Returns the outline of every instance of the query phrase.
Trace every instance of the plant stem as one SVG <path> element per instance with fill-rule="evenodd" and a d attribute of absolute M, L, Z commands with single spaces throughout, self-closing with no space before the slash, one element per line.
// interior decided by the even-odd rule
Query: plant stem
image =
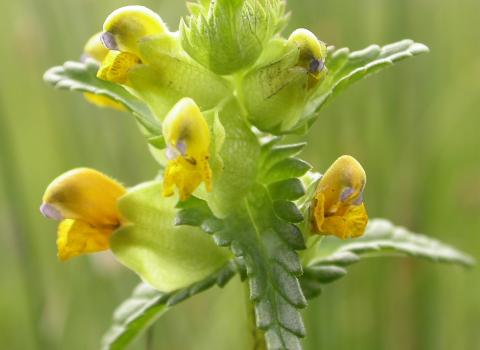
<path fill-rule="evenodd" d="M 245 301 L 247 316 L 247 320 L 249 329 L 252 339 L 252 350 L 265 350 L 267 349 L 265 341 L 264 332 L 260 329 L 256 327 L 256 322 L 254 304 L 250 299 L 250 292 L 248 283 L 244 281 L 245 291 Z"/>

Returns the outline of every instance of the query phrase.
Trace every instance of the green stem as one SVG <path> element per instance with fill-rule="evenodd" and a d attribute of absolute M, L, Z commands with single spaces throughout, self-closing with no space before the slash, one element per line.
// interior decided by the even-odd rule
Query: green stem
<path fill-rule="evenodd" d="M 244 281 L 245 291 L 245 302 L 247 314 L 247 319 L 249 330 L 252 340 L 252 350 L 265 350 L 267 349 L 265 341 L 264 332 L 258 328 L 256 326 L 254 303 L 250 299 L 250 292 L 248 283 Z"/>

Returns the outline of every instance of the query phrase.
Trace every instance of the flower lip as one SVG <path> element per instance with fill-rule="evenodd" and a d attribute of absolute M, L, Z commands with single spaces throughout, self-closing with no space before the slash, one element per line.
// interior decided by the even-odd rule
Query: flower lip
<path fill-rule="evenodd" d="M 115 50 L 117 51 L 119 50 L 118 45 L 113 34 L 110 32 L 106 31 L 101 34 L 101 40 L 105 47 L 111 50 Z"/>
<path fill-rule="evenodd" d="M 40 211 L 44 217 L 59 221 L 63 220 L 64 218 L 60 211 L 53 206 L 47 203 L 43 203 L 40 207 Z"/>

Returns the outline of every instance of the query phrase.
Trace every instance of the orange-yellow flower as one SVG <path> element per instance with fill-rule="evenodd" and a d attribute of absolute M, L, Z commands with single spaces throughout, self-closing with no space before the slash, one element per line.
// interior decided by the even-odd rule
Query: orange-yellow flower
<path fill-rule="evenodd" d="M 343 155 L 336 160 L 325 173 L 318 183 L 315 196 L 312 207 L 312 224 L 314 232 L 326 235 L 334 235 L 342 239 L 361 236 L 363 235 L 368 221 L 368 217 L 365 206 L 363 202 L 363 193 L 366 182 L 366 174 L 360 163 L 350 156 Z"/>
<path fill-rule="evenodd" d="M 69 171 L 56 178 L 46 189 L 40 209 L 43 215 L 60 222 L 57 233 L 57 241 L 58 257 L 63 261 L 75 256 L 109 249 L 109 240 L 111 235 L 121 224 L 120 214 L 117 207 L 117 200 L 126 193 L 126 189 L 116 181 L 95 170 L 86 168 L 77 168 Z"/>

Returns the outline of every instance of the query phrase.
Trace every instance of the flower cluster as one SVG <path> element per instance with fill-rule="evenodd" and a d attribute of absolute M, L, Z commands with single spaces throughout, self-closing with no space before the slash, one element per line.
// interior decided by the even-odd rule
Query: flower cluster
<path fill-rule="evenodd" d="M 158 14 L 142 6 L 129 6 L 118 9 L 108 16 L 101 31 L 90 38 L 84 48 L 83 60 L 98 62 L 97 78 L 121 86 L 134 96 L 146 103 L 161 125 L 161 135 L 153 135 L 163 140 L 163 146 L 153 150 L 163 167 L 162 190 L 157 196 L 174 196 L 184 202 L 193 194 L 206 200 L 215 212 L 222 193 L 243 183 L 251 170 L 254 178 L 258 169 L 247 169 L 248 160 L 241 158 L 243 150 L 260 148 L 262 138 L 287 133 L 298 125 L 308 99 L 329 74 L 326 66 L 327 46 L 307 29 L 296 29 L 287 39 L 279 35 L 285 15 L 283 1 L 264 2 L 261 25 L 253 37 L 248 23 L 237 23 L 237 32 L 223 33 L 209 21 L 216 15 L 205 11 L 205 5 L 199 4 L 191 7 L 192 14 L 186 22 L 182 22 L 180 32 L 170 32 Z M 129 190 L 110 178 L 94 170 L 81 168 L 69 171 L 56 179 L 47 187 L 40 211 L 47 217 L 61 221 L 58 230 L 58 255 L 62 261 L 81 254 L 108 250 L 110 238 L 120 228 L 130 224 L 118 208 L 118 202 Z M 368 220 L 363 200 L 366 176 L 360 164 L 351 156 L 342 156 L 334 162 L 318 182 L 306 215 L 309 228 L 304 234 L 334 235 L 342 239 L 362 236 Z M 126 111 L 126 105 L 107 96 L 85 92 L 85 98 L 96 105 Z M 220 12 L 229 6 L 220 1 L 215 9 Z M 251 151 L 253 163 L 258 152 Z"/>
<path fill-rule="evenodd" d="M 325 104 L 351 83 L 403 59 L 428 51 L 425 45 L 406 40 L 380 47 L 375 44 L 357 52 L 329 47 L 308 30 L 300 28 L 283 37 L 282 33 L 288 18 L 284 0 L 198 0 L 187 4 L 190 14 L 181 20 L 178 31 L 171 31 L 156 13 L 142 6 L 126 6 L 112 12 L 106 19 L 102 28 L 86 42 L 80 62 L 69 62 L 46 71 L 45 80 L 57 87 L 83 92 L 86 100 L 95 105 L 133 114 L 160 170 L 154 179 L 128 188 L 94 169 L 78 168 L 60 175 L 46 189 L 40 209 L 44 216 L 59 221 L 57 237 L 58 258 L 62 261 L 84 254 L 110 250 L 118 261 L 139 275 L 144 282 L 160 292 L 150 299 L 140 289 L 135 292 L 145 304 L 128 303 L 106 340 L 108 348 L 122 348 L 163 310 L 161 303 L 170 306 L 215 284 L 222 286 L 235 274 L 248 281 L 250 299 L 254 307 L 259 347 L 267 349 L 300 349 L 305 330 L 299 310 L 307 305 L 307 299 L 319 295 L 324 285 L 346 274 L 344 266 L 359 260 L 364 253 L 375 248 L 375 254 L 395 252 L 470 265 L 473 259 L 435 241 L 407 232 L 381 220 L 369 224 L 364 198 L 366 172 L 356 159 L 348 155 L 339 156 L 321 175 L 298 156 L 307 143 L 288 144 L 289 139 L 305 136 Z M 348 242 L 365 234 L 365 238 L 352 243 Z"/>

